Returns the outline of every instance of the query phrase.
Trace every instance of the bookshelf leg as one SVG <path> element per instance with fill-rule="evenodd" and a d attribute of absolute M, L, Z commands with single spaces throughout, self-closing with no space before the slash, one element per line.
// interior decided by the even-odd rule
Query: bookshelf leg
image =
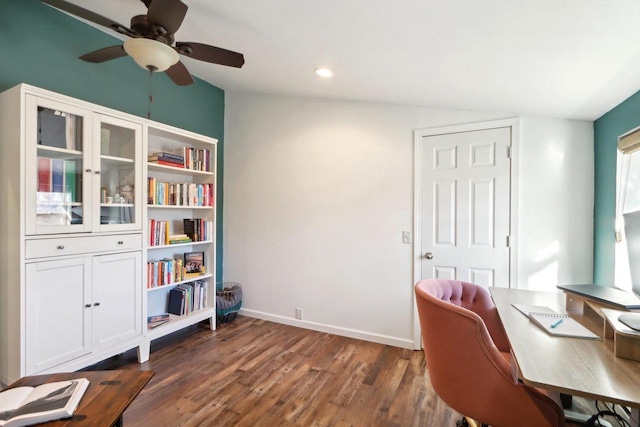
<path fill-rule="evenodd" d="M 137 354 L 139 363 L 143 363 L 149 360 L 150 350 L 150 342 L 148 339 L 144 339 L 140 346 L 138 348 Z"/>
<path fill-rule="evenodd" d="M 216 328 L 216 317 L 214 316 L 209 318 L 210 329 L 213 330 L 217 329 Z"/>

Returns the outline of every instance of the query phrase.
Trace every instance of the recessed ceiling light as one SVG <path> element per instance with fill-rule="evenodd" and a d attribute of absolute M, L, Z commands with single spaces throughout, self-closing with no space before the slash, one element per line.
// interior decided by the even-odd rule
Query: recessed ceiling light
<path fill-rule="evenodd" d="M 316 68 L 315 71 L 315 73 L 319 76 L 327 78 L 332 77 L 333 75 L 332 71 L 326 68 Z"/>

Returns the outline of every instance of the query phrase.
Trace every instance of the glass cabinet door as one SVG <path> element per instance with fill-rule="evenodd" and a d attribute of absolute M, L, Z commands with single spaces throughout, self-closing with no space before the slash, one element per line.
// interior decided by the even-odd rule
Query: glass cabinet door
<path fill-rule="evenodd" d="M 91 150 L 87 142 L 90 138 L 91 117 L 87 111 L 49 100 L 28 96 L 26 105 L 27 111 L 26 136 L 28 173 L 26 178 L 28 219 L 26 224 L 27 234 L 46 234 L 62 232 L 76 232 L 91 231 L 91 219 L 87 216 L 88 202 L 88 188 L 85 177 L 85 169 L 91 166 L 87 164 Z"/>
<path fill-rule="evenodd" d="M 99 124 L 99 136 L 95 136 L 99 144 L 99 149 L 94 150 L 100 154 L 94 161 L 99 164 L 96 194 L 99 216 L 96 220 L 101 231 L 141 229 L 141 198 L 139 194 L 141 190 L 135 183 L 141 182 L 142 168 L 140 162 L 142 147 L 142 129 L 141 125 L 108 116 L 99 116 L 95 122 Z"/>

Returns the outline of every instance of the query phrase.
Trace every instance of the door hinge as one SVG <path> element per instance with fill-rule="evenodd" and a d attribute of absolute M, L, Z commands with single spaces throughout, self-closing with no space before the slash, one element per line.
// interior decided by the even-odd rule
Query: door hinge
<path fill-rule="evenodd" d="M 510 247 L 510 236 L 506 236 L 506 247 Z"/>
<path fill-rule="evenodd" d="M 511 147 L 509 146 L 507 146 L 507 158 L 510 159 L 511 159 Z"/>

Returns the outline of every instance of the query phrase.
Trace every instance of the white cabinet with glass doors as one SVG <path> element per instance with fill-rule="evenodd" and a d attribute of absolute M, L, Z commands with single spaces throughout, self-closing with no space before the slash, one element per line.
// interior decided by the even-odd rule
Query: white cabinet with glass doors
<path fill-rule="evenodd" d="M 26 186 L 26 235 L 33 235 L 82 232 L 131 231 L 141 230 L 142 216 L 142 169 L 140 160 L 142 152 L 142 128 L 141 124 L 94 112 L 90 110 L 41 96 L 28 94 L 25 98 Z"/>

